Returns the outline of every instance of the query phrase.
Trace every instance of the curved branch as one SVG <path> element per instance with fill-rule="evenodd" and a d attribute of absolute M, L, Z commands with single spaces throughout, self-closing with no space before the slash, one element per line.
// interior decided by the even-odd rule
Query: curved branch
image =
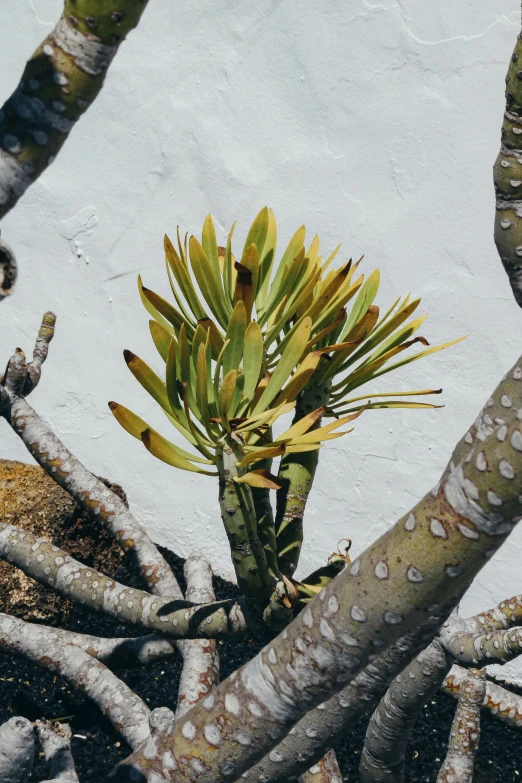
<path fill-rule="evenodd" d="M 6 215 L 25 191 L 42 173 L 55 158 L 76 122 L 92 103 L 101 90 L 107 70 L 121 43 L 138 22 L 148 0 L 120 0 L 117 11 L 101 0 L 66 0 L 64 10 L 56 26 L 36 50 L 26 65 L 19 85 L 0 110 L 0 219 Z"/>
<path fill-rule="evenodd" d="M 23 352 L 18 349 L 9 362 L 4 376 L 0 381 L 0 415 L 4 416 L 34 458 L 56 483 L 69 493 L 83 510 L 96 519 L 113 535 L 116 541 L 125 552 L 132 552 L 148 587 L 153 593 L 183 599 L 183 594 L 171 569 L 143 528 L 139 525 L 121 499 L 82 465 L 68 450 L 25 400 L 25 396 L 30 393 L 40 379 L 41 366 L 47 355 L 49 343 L 54 333 L 55 316 L 51 313 L 45 313 L 37 340 L 32 364 L 27 365 Z"/>
<path fill-rule="evenodd" d="M 0 522 L 0 557 L 59 594 L 96 611 L 101 611 L 124 622 L 152 630 L 174 639 L 189 638 L 212 638 L 246 629 L 246 622 L 239 599 L 231 599 L 204 605 L 193 605 L 188 602 L 154 595 L 138 589 L 130 588 L 79 562 L 57 547 L 15 526 Z"/>
<path fill-rule="evenodd" d="M 56 673 L 63 677 L 95 703 L 132 748 L 138 747 L 149 735 L 149 708 L 127 685 L 116 677 L 107 667 L 78 648 L 71 645 L 64 645 L 60 638 L 49 629 L 38 627 L 14 617 L 2 615 L 2 647 L 10 652 L 22 655 L 40 666 Z"/>
<path fill-rule="evenodd" d="M 499 720 L 507 725 L 517 728 L 522 728 L 522 697 L 509 691 L 496 683 L 487 680 L 486 691 L 482 707 Z M 461 688 L 467 676 L 467 670 L 455 664 L 442 685 L 442 690 L 457 699 Z"/>
<path fill-rule="evenodd" d="M 440 688 L 452 665 L 451 659 L 439 642 L 435 640 L 422 652 L 393 681 L 374 713 L 368 725 L 360 766 L 360 783 L 377 783 L 385 781 L 392 783 L 404 783 L 404 756 L 413 728 L 422 709 L 426 703 Z"/>
<path fill-rule="evenodd" d="M 486 689 L 486 676 L 484 670 L 480 671 L 471 668 L 460 690 L 457 708 L 451 729 L 446 758 L 437 777 L 437 783 L 472 783 L 474 762 L 480 739 L 480 712 Z"/>

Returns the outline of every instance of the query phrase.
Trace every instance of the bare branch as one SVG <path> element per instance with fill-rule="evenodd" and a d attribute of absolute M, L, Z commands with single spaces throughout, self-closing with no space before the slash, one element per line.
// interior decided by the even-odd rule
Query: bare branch
<path fill-rule="evenodd" d="M 53 629 L 33 625 L 7 615 L 0 615 L 0 620 L 2 631 L 1 643 L 3 648 L 27 658 L 40 666 L 56 673 L 63 677 L 95 703 L 132 748 L 138 747 L 149 735 L 149 710 L 146 704 L 124 683 L 115 676 L 107 667 L 78 648 L 71 645 L 64 645 L 58 634 L 53 633 Z"/>
<path fill-rule="evenodd" d="M 509 691 L 496 683 L 487 680 L 486 691 L 482 707 L 499 720 L 507 725 L 518 728 L 522 728 L 522 697 Z M 444 682 L 442 688 L 447 694 L 457 698 L 461 687 L 467 676 L 467 670 L 455 664 Z"/>
<path fill-rule="evenodd" d="M 60 723 L 52 724 L 45 720 L 37 720 L 36 724 L 40 741 L 46 760 L 49 765 L 51 778 L 47 783 L 78 783 L 79 779 L 76 770 L 71 750 L 71 739 L 72 735 L 70 727 L 66 724 Z"/>
<path fill-rule="evenodd" d="M 427 649 L 421 652 L 393 681 L 374 713 L 368 725 L 360 766 L 360 775 L 361 783 L 378 783 L 386 781 L 390 783 L 404 783 L 404 758 L 407 745 L 415 723 L 424 705 L 439 689 L 451 667 L 452 660 L 438 640 L 434 640 Z"/>
<path fill-rule="evenodd" d="M 61 595 L 97 611 L 101 611 L 124 622 L 152 630 L 174 639 L 187 638 L 210 638 L 245 630 L 246 623 L 240 600 L 232 599 L 205 605 L 193 605 L 186 601 L 156 596 L 136 588 L 130 588 L 79 562 L 57 547 L 27 531 L 0 522 L 0 557 L 20 569 L 43 585 L 50 587 Z"/>
<path fill-rule="evenodd" d="M 122 41 L 137 24 L 148 0 L 122 0 L 116 12 L 99 0 L 66 0 L 64 11 L 57 24 L 27 62 L 19 85 L 0 110 L 0 129 L 3 141 L 0 151 L 0 219 L 10 210 L 29 186 L 34 182 L 55 158 L 76 122 L 92 103 L 102 88 L 106 72 Z"/>
<path fill-rule="evenodd" d="M 26 783 L 32 771 L 35 747 L 34 732 L 30 721 L 23 717 L 14 717 L 0 726 L 0 780 L 4 783 Z"/>
<path fill-rule="evenodd" d="M 437 778 L 437 783 L 472 783 L 474 762 L 480 739 L 480 712 L 486 689 L 486 676 L 484 670 L 480 671 L 471 669 L 460 689 L 458 704 L 449 739 L 447 755 Z"/>
<path fill-rule="evenodd" d="M 67 449 L 24 399 L 40 380 L 41 367 L 47 356 L 49 343 L 54 333 L 55 317 L 52 313 L 45 313 L 36 343 L 32 363 L 27 366 L 24 354 L 18 349 L 10 360 L 5 374 L 0 383 L 0 415 L 4 416 L 38 463 L 61 487 L 67 491 L 86 512 L 101 523 L 114 537 L 116 541 L 125 552 L 132 552 L 148 588 L 156 594 L 183 599 L 182 592 L 171 569 L 147 534 L 134 518 L 121 499 L 81 464 Z"/>
<path fill-rule="evenodd" d="M 183 715 L 200 699 L 208 695 L 214 686 L 219 680 L 219 656 L 215 640 L 204 639 L 182 641 L 179 645 L 184 661 L 180 679 L 176 717 L 178 719 Z M 187 559 L 184 566 L 184 572 L 187 584 L 186 599 L 191 602 L 198 603 L 210 603 L 216 600 L 212 582 L 212 569 L 207 560 L 200 553 L 193 553 Z"/>

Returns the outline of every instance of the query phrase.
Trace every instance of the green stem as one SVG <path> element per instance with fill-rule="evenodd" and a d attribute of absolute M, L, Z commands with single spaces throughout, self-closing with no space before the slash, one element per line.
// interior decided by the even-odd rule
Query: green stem
<path fill-rule="evenodd" d="M 282 457 L 279 470 L 279 477 L 283 482 L 283 487 L 277 493 L 277 504 L 275 526 L 279 569 L 283 575 L 292 576 L 297 566 L 303 541 L 303 519 L 306 505 L 313 482 L 319 458 L 319 450 L 293 454 Z M 298 399 L 293 424 L 312 411 L 327 405 L 330 393 L 331 379 L 317 382 L 318 373 L 316 371 Z M 312 429 L 321 427 L 321 420 L 317 420 Z"/>
<path fill-rule="evenodd" d="M 506 109 L 502 126 L 501 149 L 494 167 L 494 181 L 496 194 L 495 241 L 500 258 L 507 273 L 517 303 L 522 307 L 522 84 L 521 72 L 522 64 L 522 33 L 518 38 L 510 63 L 506 79 Z"/>
<path fill-rule="evenodd" d="M 280 575 L 277 558 L 277 548 L 274 517 L 273 510 L 270 498 L 270 490 L 263 488 L 251 488 L 257 523 L 258 535 L 265 552 L 269 568 L 272 576 L 276 579 L 280 578 Z M 272 459 L 266 459 L 256 463 L 255 468 L 271 471 L 272 465 Z M 268 443 L 272 440 L 272 428 L 268 429 L 265 435 Z"/>
<path fill-rule="evenodd" d="M 250 486 L 237 483 L 234 479 L 246 472 L 236 466 L 243 456 L 239 445 L 221 447 L 216 451 L 219 480 L 219 499 L 222 518 L 230 545 L 232 560 L 240 590 L 259 608 L 264 608 L 269 600 L 273 584 L 268 565 L 266 555 L 258 535 L 255 508 Z"/>

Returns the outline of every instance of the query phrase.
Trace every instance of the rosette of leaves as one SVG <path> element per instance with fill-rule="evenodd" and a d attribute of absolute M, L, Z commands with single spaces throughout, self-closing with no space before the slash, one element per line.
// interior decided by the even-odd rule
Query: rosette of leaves
<path fill-rule="evenodd" d="M 323 260 L 317 236 L 306 247 L 304 225 L 295 232 L 277 265 L 275 261 L 277 230 L 273 212 L 265 207 L 252 223 L 238 262 L 232 251 L 233 225 L 225 247 L 218 246 L 212 216 L 207 216 L 200 239 L 177 236 L 177 247 L 165 236 L 166 265 L 174 304 L 138 283 L 141 299 L 152 318 L 150 328 L 153 341 L 166 366 L 161 378 L 140 358 L 126 350 L 125 359 L 134 376 L 162 408 L 171 423 L 192 447 L 189 452 L 166 438 L 129 410 L 116 402 L 109 404 L 118 422 L 156 457 L 177 468 L 218 477 L 221 512 L 230 543 L 239 587 L 260 606 L 267 606 L 276 584 L 290 603 L 314 593 L 313 579 L 300 583 L 292 579 L 302 542 L 302 517 L 316 469 L 318 450 L 324 443 L 351 430 L 339 430 L 366 409 L 397 407 L 434 408 L 433 404 L 400 398 L 439 393 L 429 389 L 391 393 L 359 395 L 358 388 L 386 373 L 459 341 L 431 347 L 417 332 L 427 316 L 411 319 L 421 300 L 399 299 L 382 317 L 374 303 L 379 287 L 378 269 L 366 279 L 351 260 L 336 268 L 331 266 L 340 246 Z M 294 409 L 293 424 L 278 435 L 273 430 L 280 417 Z M 277 490 L 277 510 L 275 520 L 268 491 Z M 281 457 L 277 476 L 271 472 L 272 459 Z M 418 343 L 423 349 L 401 357 L 404 351 Z M 334 419 L 326 425 L 322 420 L 324 416 Z"/>

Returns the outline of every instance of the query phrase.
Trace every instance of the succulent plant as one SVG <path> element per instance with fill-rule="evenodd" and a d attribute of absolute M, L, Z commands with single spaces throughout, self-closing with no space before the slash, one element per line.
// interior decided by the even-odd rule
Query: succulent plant
<path fill-rule="evenodd" d="M 205 218 L 201 239 L 177 236 L 177 247 L 165 236 L 166 265 L 175 305 L 138 283 L 141 299 L 150 316 L 151 337 L 166 366 L 164 380 L 136 355 L 126 350 L 125 359 L 133 375 L 159 404 L 171 423 L 193 448 L 189 451 L 166 439 L 125 406 L 112 402 L 110 408 L 120 424 L 157 458 L 180 469 L 219 477 L 221 513 L 229 539 L 239 585 L 256 602 L 266 606 L 278 580 L 290 589 L 302 541 L 302 520 L 321 445 L 352 430 L 343 428 L 368 408 L 435 408 L 434 404 L 404 398 L 440 393 L 433 389 L 360 395 L 356 389 L 397 368 L 459 342 L 462 338 L 430 348 L 424 337 L 415 335 L 427 316 L 410 319 L 421 299 L 399 298 L 382 317 L 374 302 L 381 282 L 378 269 L 365 278 L 351 259 L 337 268 L 331 267 L 340 245 L 323 261 L 317 235 L 306 248 L 304 225 L 295 232 L 276 267 L 275 262 L 277 231 L 273 212 L 265 207 L 260 211 L 249 230 L 239 262 L 232 252 L 233 225 L 225 247 L 218 246 L 212 216 Z M 291 410 L 296 410 L 291 426 L 276 434 L 274 425 Z M 278 490 L 275 521 L 268 494 L 270 489 Z M 281 457 L 278 475 L 271 474 L 272 459 Z M 423 346 L 421 351 L 400 356 L 415 343 Z M 325 425 L 323 417 L 333 418 Z"/>

